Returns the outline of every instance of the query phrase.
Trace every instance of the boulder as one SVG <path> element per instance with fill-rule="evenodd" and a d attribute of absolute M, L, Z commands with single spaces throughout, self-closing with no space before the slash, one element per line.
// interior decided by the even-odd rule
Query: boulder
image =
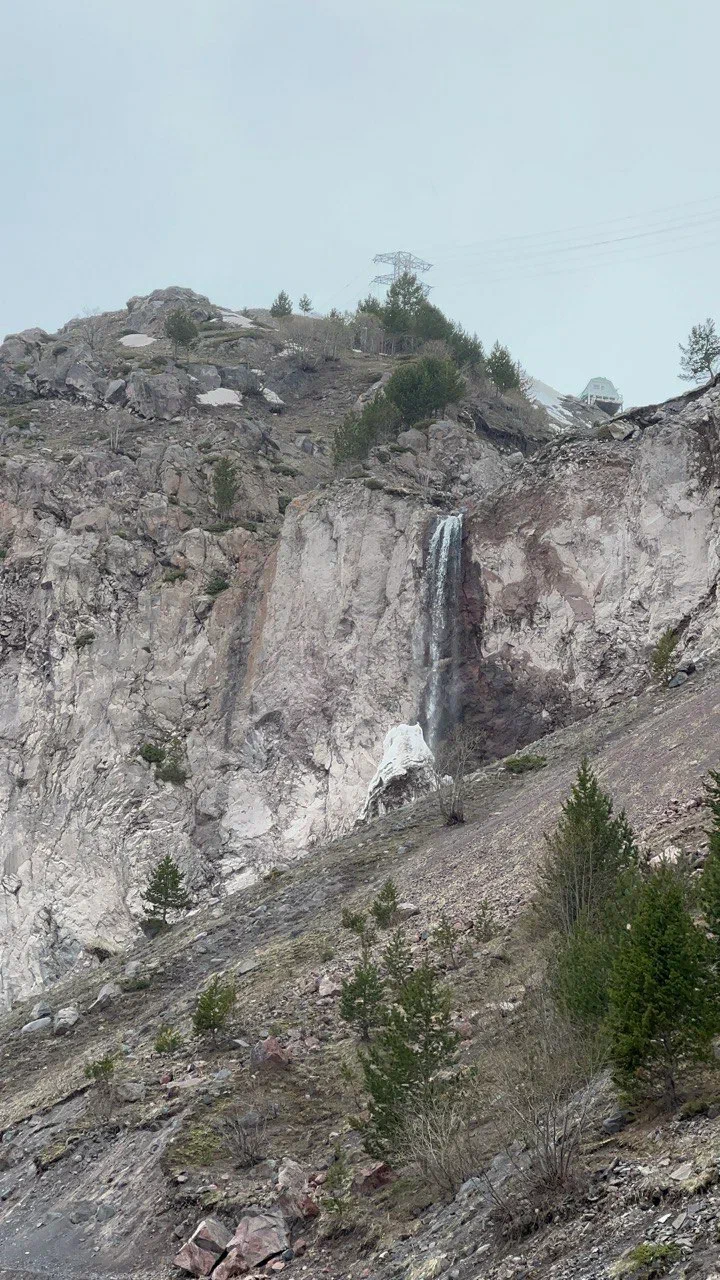
<path fill-rule="evenodd" d="M 260 388 L 260 378 L 248 365 L 235 365 L 233 366 L 221 366 L 220 371 L 223 386 L 244 393 L 257 393 Z"/>
<path fill-rule="evenodd" d="M 337 996 L 342 992 L 342 982 L 336 976 L 328 974 L 322 974 L 318 982 L 318 993 L 320 997 L 324 998 Z"/>
<path fill-rule="evenodd" d="M 254 1208 L 243 1215 L 232 1238 L 228 1244 L 228 1258 L 225 1263 L 231 1262 L 234 1267 L 241 1264 L 247 1271 L 284 1252 L 289 1246 L 287 1229 L 281 1215 Z M 221 1265 L 215 1275 L 221 1278 L 242 1274 L 239 1270 L 228 1269 L 224 1272 Z"/>
<path fill-rule="evenodd" d="M 190 1238 L 175 1257 L 173 1264 L 195 1276 L 205 1276 L 209 1275 L 227 1247 L 231 1234 L 217 1218 L 209 1217 L 200 1222 Z"/>
<path fill-rule="evenodd" d="M 359 816 L 359 821 L 365 821 L 412 802 L 434 788 L 436 784 L 436 775 L 433 755 L 426 743 L 420 725 L 401 724 L 391 728 L 384 739 L 382 759 L 368 787 L 367 798 Z"/>
<path fill-rule="evenodd" d="M 277 1188 L 279 1195 L 278 1204 L 287 1222 L 293 1222 L 310 1219 L 318 1216 L 319 1212 L 318 1204 L 311 1194 L 308 1178 L 302 1167 L 297 1161 L 286 1157 L 281 1163 L 278 1171 Z"/>
<path fill-rule="evenodd" d="M 352 1188 L 357 1194 L 366 1195 L 371 1193 L 386 1184 L 391 1176 L 391 1168 L 385 1161 L 377 1161 L 360 1167 L 356 1172 L 353 1179 Z"/>
<path fill-rule="evenodd" d="M 79 1011 L 74 1006 L 69 1006 L 59 1010 L 55 1015 L 53 1021 L 53 1034 L 58 1035 L 65 1034 L 75 1026 L 80 1017 Z"/>
<path fill-rule="evenodd" d="M 292 1053 L 290 1047 L 284 1048 L 275 1036 L 269 1036 L 263 1041 L 257 1042 L 251 1053 L 251 1061 L 253 1066 L 260 1069 L 285 1069 L 290 1066 L 292 1059 Z"/>
<path fill-rule="evenodd" d="M 34 1020 L 48 1017 L 52 1017 L 52 1009 L 46 1000 L 40 1000 L 33 1006 L 30 1017 Z"/>
<path fill-rule="evenodd" d="M 138 1081 L 120 1080 L 115 1087 L 115 1093 L 119 1100 L 125 1102 L 136 1102 L 144 1100 L 146 1090 L 145 1085 L 142 1081 Z"/>
<path fill-rule="evenodd" d="M 135 371 L 129 375 L 126 384 L 126 398 L 128 406 L 142 417 L 168 420 L 181 414 L 189 402 L 188 389 L 190 385 L 186 374 L 163 373 L 151 375 Z"/>
<path fill-rule="evenodd" d="M 48 1032 L 52 1026 L 52 1019 L 50 1015 L 37 1018 L 30 1021 L 23 1025 L 21 1029 L 21 1034 L 32 1034 Z"/>
<path fill-rule="evenodd" d="M 125 398 L 125 379 L 118 378 L 110 380 L 105 391 L 105 402 L 108 404 L 115 404 L 122 403 Z"/>
<path fill-rule="evenodd" d="M 116 982 L 108 982 L 101 987 L 95 1000 L 89 1007 L 89 1010 L 95 1010 L 104 1008 L 108 1005 L 121 994 L 121 989 Z"/>

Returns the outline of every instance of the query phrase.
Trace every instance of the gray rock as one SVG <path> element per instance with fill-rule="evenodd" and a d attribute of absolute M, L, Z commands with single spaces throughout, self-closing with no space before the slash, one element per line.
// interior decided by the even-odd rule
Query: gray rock
<path fill-rule="evenodd" d="M 52 1026 L 52 1018 L 49 1016 L 44 1016 L 33 1020 L 23 1025 L 21 1029 L 21 1034 L 32 1034 L 49 1032 Z"/>
<path fill-rule="evenodd" d="M 689 678 L 687 671 L 679 670 L 668 682 L 667 688 L 675 688 L 680 686 L 686 682 Z"/>
<path fill-rule="evenodd" d="M 54 1017 L 52 1026 L 53 1034 L 58 1035 L 65 1034 L 75 1026 L 80 1017 L 79 1011 L 74 1006 L 69 1006 L 59 1010 Z"/>
<path fill-rule="evenodd" d="M 164 373 L 152 375 L 134 371 L 128 378 L 126 384 L 126 398 L 128 406 L 142 417 L 169 420 L 180 414 L 188 407 L 195 384 L 190 383 L 186 374 L 174 373 Z"/>
<path fill-rule="evenodd" d="M 116 982 L 108 982 L 101 987 L 95 1000 L 89 1007 L 89 1010 L 101 1009 L 105 1007 L 122 994 L 121 989 Z"/>
<path fill-rule="evenodd" d="M 144 1100 L 146 1091 L 146 1087 L 144 1083 L 140 1081 L 121 1080 L 117 1082 L 115 1089 L 116 1095 L 120 1101 L 131 1103 Z"/>
<path fill-rule="evenodd" d="M 626 1127 L 631 1117 L 621 1109 L 602 1119 L 602 1128 L 608 1134 L 614 1134 L 619 1132 Z"/>
<path fill-rule="evenodd" d="M 46 1000 L 40 1000 L 33 1006 L 30 1017 L 34 1020 L 52 1017 L 52 1009 Z"/>
<path fill-rule="evenodd" d="M 105 390 L 104 398 L 106 403 L 111 404 L 117 404 L 122 403 L 125 399 L 125 390 L 126 384 L 124 379 L 118 378 L 110 381 Z"/>

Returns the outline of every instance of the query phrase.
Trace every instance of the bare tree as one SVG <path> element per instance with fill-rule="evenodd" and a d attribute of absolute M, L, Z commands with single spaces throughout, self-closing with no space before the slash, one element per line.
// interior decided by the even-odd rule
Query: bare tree
<path fill-rule="evenodd" d="M 467 1179 L 480 1173 L 488 1158 L 487 1134 L 479 1129 L 473 1113 L 473 1093 L 455 1082 L 451 1087 L 432 1095 L 422 1104 L 414 1107 L 403 1131 L 399 1145 L 399 1155 L 403 1163 L 415 1165 L 429 1184 L 445 1197 L 452 1198 Z"/>
<path fill-rule="evenodd" d="M 437 795 L 439 808 L 447 826 L 464 823 L 464 800 L 466 791 L 468 774 L 479 753 L 480 743 L 479 737 L 463 723 L 455 726 L 436 752 Z"/>

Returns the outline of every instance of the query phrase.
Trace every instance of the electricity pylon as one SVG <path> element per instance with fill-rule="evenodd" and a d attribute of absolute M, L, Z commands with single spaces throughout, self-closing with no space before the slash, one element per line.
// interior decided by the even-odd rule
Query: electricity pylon
<path fill-rule="evenodd" d="M 389 253 L 379 254 L 374 257 L 373 262 L 387 264 L 392 267 L 391 273 L 379 275 L 373 278 L 372 283 L 391 285 L 402 275 L 424 273 L 431 269 L 433 264 L 425 261 L 406 251 L 396 251 Z M 426 297 L 432 287 L 422 282 L 421 286 Z"/>

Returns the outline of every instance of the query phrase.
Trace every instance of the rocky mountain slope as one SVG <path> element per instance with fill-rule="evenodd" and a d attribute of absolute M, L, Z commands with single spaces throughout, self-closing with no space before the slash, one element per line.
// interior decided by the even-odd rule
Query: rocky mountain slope
<path fill-rule="evenodd" d="M 461 966 L 448 972 L 465 1064 L 522 1020 L 545 964 L 525 917 L 536 859 L 584 750 L 639 832 L 648 857 L 672 844 L 696 858 L 703 849 L 702 778 L 718 761 L 718 386 L 609 420 L 555 422 L 521 396 L 504 398 L 472 379 L 455 416 L 411 428 L 354 468 L 334 468 L 331 436 L 341 418 L 386 379 L 395 362 L 342 340 L 329 322 L 235 312 L 175 287 L 131 300 L 124 311 L 72 321 L 55 336 L 32 329 L 0 345 L 0 755 L 1 873 L 0 1276 L 173 1276 L 172 1257 L 205 1214 L 224 1243 L 236 1227 L 274 1233 L 269 1266 L 292 1274 L 380 1280 L 599 1278 L 626 1247 L 645 1239 L 672 1242 L 688 1275 L 711 1275 L 718 1204 L 717 1117 L 661 1118 L 602 1128 L 617 1107 L 599 1082 L 591 1148 L 592 1190 L 517 1244 L 496 1237 L 486 1183 L 475 1181 L 441 1205 L 420 1182 L 370 1167 L 346 1121 L 356 1106 L 347 1072 L 355 1047 L 337 1012 L 338 985 L 357 959 L 352 936 L 339 925 L 343 905 L 364 906 L 390 874 L 407 902 L 405 936 L 419 954 L 441 907 L 467 934 Z M 427 747 L 459 711 L 481 742 L 463 828 L 445 829 L 431 794 Z M 189 918 L 153 942 L 141 934 L 141 893 L 151 867 L 167 852 L 183 866 L 196 904 Z M 189 1020 L 198 990 L 213 973 L 234 974 L 240 992 L 229 1039 L 194 1043 Z M 333 1233 L 320 1202 L 338 1133 L 350 1154 L 355 1188 L 353 1227 Z M 263 1107 L 263 1159 L 245 1171 L 217 1135 L 227 1106 Z M 103 1114 L 84 1067 L 111 1051 L 121 1064 L 113 1114 Z M 648 688 L 648 654 L 668 628 L 679 638 L 672 688 Z M 165 317 L 178 304 L 191 311 L 201 331 L 190 354 L 176 355 L 164 337 Z M 533 742 L 548 762 L 538 775 L 516 779 L 498 761 Z M 230 512 L 217 510 L 213 474 L 223 456 L 236 466 L 237 492 Z M 476 942 L 469 926 L 486 900 L 497 917 L 497 936 Z M 164 1055 L 154 1047 L 160 1027 L 175 1028 L 182 1042 Z"/>
<path fill-rule="evenodd" d="M 645 685 L 648 650 L 667 626 L 678 628 L 688 658 L 697 662 L 716 644 L 717 389 L 602 426 L 608 439 L 561 439 L 525 401 L 505 401 L 473 387 L 457 418 L 413 429 L 346 476 L 333 472 L 329 446 L 336 421 L 387 371 L 384 358 L 351 350 L 327 360 L 317 333 L 306 349 L 259 316 L 225 312 L 189 291 L 171 289 L 129 302 L 126 312 L 72 322 L 52 338 L 35 330 L 7 339 L 0 349 L 0 384 L 5 400 L 0 471 L 2 693 L 0 802 L 3 823 L 2 996 L 6 1001 L 91 956 L 120 950 L 136 935 L 140 889 L 157 857 L 170 851 L 188 871 L 194 891 L 218 898 L 351 826 L 363 807 L 389 728 L 423 719 L 434 660 L 428 648 L 428 549 L 434 529 L 449 511 L 463 513 L 462 575 L 453 624 L 451 678 L 490 759 Z M 202 328 L 192 360 L 177 361 L 161 335 L 164 317 L 178 302 L 191 309 Z M 221 521 L 213 505 L 213 466 L 221 454 L 234 460 L 240 484 L 229 520 Z M 180 781 L 170 782 L 139 754 L 148 742 L 176 756 Z M 207 401 L 207 394 L 241 385 L 234 403 Z"/>

